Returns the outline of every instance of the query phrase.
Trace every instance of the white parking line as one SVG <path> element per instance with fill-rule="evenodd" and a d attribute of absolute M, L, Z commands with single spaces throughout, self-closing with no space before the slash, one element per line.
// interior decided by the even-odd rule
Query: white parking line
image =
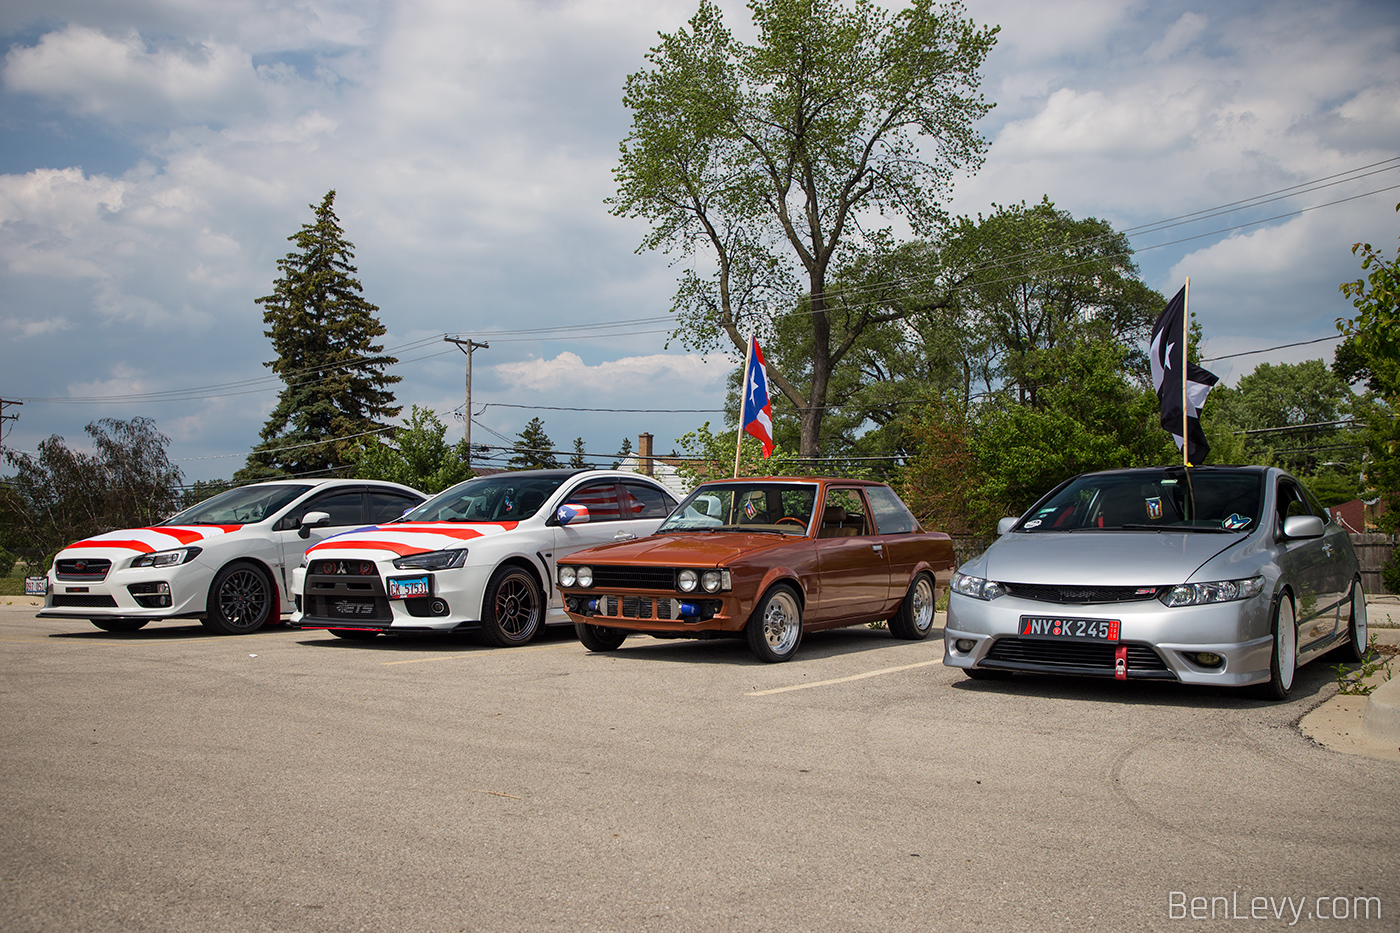
<path fill-rule="evenodd" d="M 849 682 L 932 665 L 940 665 L 944 662 L 940 658 L 932 660 L 867 672 L 846 677 L 751 692 L 745 696 L 758 697 Z"/>

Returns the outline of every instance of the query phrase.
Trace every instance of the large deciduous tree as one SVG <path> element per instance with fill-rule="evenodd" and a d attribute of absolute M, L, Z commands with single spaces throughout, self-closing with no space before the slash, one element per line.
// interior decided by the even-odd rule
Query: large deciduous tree
<path fill-rule="evenodd" d="M 386 440 L 376 440 L 353 453 L 358 478 L 396 482 L 433 494 L 475 476 L 469 464 L 468 447 L 465 439 L 450 446 L 445 440 L 446 427 L 433 410 L 413 405 L 406 424 L 395 429 Z"/>
<path fill-rule="evenodd" d="M 750 0 L 757 38 L 752 45 L 734 39 L 712 0 L 703 0 L 687 28 L 665 35 L 648 56 L 649 67 L 628 77 L 623 101 L 633 112 L 632 130 L 622 143 L 613 213 L 652 222 L 641 246 L 690 257 L 703 252 L 712 269 L 683 271 L 672 309 L 679 315 L 675 337 L 691 348 L 710 349 L 727 339 L 741 357 L 750 331 L 769 336 L 780 314 L 799 314 L 811 334 L 810 376 L 803 387 L 773 366 L 768 375 L 801 415 L 801 455 L 817 456 L 831 375 L 864 330 L 897 312 L 870 308 L 847 324 L 847 340 L 833 332 L 828 277 L 860 256 L 888 249 L 892 239 L 884 216 L 898 217 L 918 235 L 930 235 L 945 217 L 942 205 L 955 172 L 979 167 L 986 144 L 973 124 L 991 108 L 978 91 L 980 67 L 998 32 L 965 20 L 961 4 L 920 0 L 892 15 L 868 0 Z"/>
<path fill-rule="evenodd" d="M 12 495 L 0 499 L 5 521 L 18 531 L 10 537 L 18 544 L 50 553 L 78 539 L 109 530 L 150 525 L 176 510 L 182 474 L 165 453 L 170 439 L 159 432 L 151 419 L 139 417 L 126 421 L 105 418 L 85 426 L 94 450 L 90 453 L 69 448 L 62 437 L 55 434 L 39 444 L 37 455 L 7 451 L 4 458 L 16 471 L 10 479 Z"/>
<path fill-rule="evenodd" d="M 285 385 L 261 433 L 262 440 L 234 479 L 246 480 L 288 475 L 331 473 L 346 465 L 369 434 L 388 428 L 387 421 L 401 411 L 388 387 L 401 380 L 383 371 L 398 360 L 382 354 L 383 346 L 375 341 L 386 332 L 377 317 L 378 307 L 364 299 L 353 262 L 353 244 L 346 239 L 333 208 L 336 191 L 329 191 L 315 210 L 314 219 L 288 238 L 297 247 L 277 263 L 280 274 L 271 294 L 254 300 L 264 309 L 265 334 L 270 338 L 278 358 L 266 364 L 280 376 Z"/>
<path fill-rule="evenodd" d="M 1387 496 L 1388 511 L 1381 521 L 1390 530 L 1400 526 L 1400 250 L 1392 261 L 1368 243 L 1356 243 L 1352 254 L 1361 256 L 1365 277 L 1341 284 L 1340 289 L 1351 300 L 1358 313 L 1353 319 L 1337 319 L 1338 329 L 1348 337 L 1338 352 L 1333 368 L 1352 382 L 1364 378 L 1380 404 L 1371 405 L 1367 417 L 1367 444 L 1369 456 L 1366 479 L 1369 488 Z"/>

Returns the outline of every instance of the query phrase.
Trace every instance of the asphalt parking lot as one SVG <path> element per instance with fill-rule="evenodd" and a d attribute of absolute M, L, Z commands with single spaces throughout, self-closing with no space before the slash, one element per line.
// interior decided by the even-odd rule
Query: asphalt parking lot
<path fill-rule="evenodd" d="M 1301 735 L 1296 720 L 1335 692 L 1335 675 L 1321 662 L 1301 670 L 1292 701 L 1275 705 L 1216 690 L 1026 676 L 1004 683 L 973 682 L 941 664 L 941 640 L 906 643 L 866 628 L 810 635 L 792 663 L 758 664 L 742 642 L 630 641 L 615 655 L 591 655 L 562 631 L 526 649 L 493 649 L 467 636 L 344 642 L 324 634 L 277 629 L 245 637 L 212 637 L 195 623 L 159 623 L 125 636 L 34 615 L 31 606 L 0 606 L 0 694 L 3 698 L 0 930 L 36 931 L 874 930 L 1400 929 L 1400 764 L 1335 753 Z"/>

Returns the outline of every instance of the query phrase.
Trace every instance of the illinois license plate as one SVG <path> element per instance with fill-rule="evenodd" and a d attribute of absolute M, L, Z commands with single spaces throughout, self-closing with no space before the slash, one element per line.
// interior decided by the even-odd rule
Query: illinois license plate
<path fill-rule="evenodd" d="M 1120 620 L 1086 619 L 1041 616 L 1021 616 L 1019 635 L 1058 638 L 1082 639 L 1115 642 L 1119 640 Z"/>
<path fill-rule="evenodd" d="M 406 577 L 392 578 L 387 578 L 388 596 L 392 599 L 404 599 L 431 595 L 431 578 L 426 575 L 410 578 Z"/>

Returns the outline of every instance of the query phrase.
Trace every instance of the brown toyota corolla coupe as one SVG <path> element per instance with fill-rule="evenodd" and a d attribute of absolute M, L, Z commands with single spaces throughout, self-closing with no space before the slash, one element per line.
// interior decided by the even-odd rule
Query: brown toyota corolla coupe
<path fill-rule="evenodd" d="M 786 661 L 794 655 L 805 632 L 886 620 L 895 638 L 924 639 L 932 628 L 936 595 L 949 581 L 956 560 L 948 535 L 925 531 L 889 486 L 871 481 L 813 477 L 765 477 L 714 481 L 701 486 L 678 506 L 652 536 L 578 551 L 557 563 L 556 578 L 582 643 L 593 652 L 617 649 L 629 633 L 692 638 L 745 637 L 752 651 L 765 662 Z M 561 522 L 587 520 L 587 515 L 559 515 Z"/>

